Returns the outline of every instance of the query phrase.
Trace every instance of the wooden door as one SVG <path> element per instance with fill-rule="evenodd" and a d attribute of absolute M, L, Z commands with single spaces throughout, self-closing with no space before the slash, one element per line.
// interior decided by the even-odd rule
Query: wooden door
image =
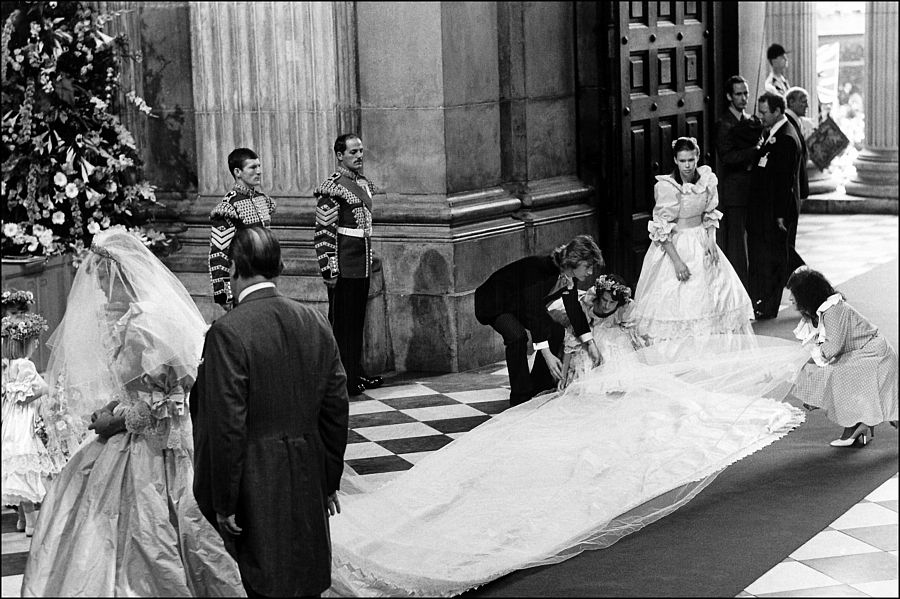
<path fill-rule="evenodd" d="M 647 224 L 652 214 L 655 176 L 671 172 L 674 167 L 671 150 L 671 142 L 683 135 L 696 137 L 701 147 L 701 164 L 711 164 L 712 148 L 713 100 L 718 79 L 715 62 L 714 27 L 720 8 L 716 2 L 619 2 L 617 15 L 618 71 L 618 87 L 619 91 L 617 129 L 621 151 L 612 158 L 616 163 L 611 173 L 621 173 L 618 184 L 613 180 L 617 218 L 616 254 L 608 270 L 615 269 L 633 283 L 637 282 L 645 252 L 649 245 Z"/>

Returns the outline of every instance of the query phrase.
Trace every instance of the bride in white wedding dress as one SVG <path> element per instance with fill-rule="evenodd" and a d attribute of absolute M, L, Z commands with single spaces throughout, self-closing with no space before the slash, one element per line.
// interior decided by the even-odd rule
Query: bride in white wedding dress
<path fill-rule="evenodd" d="M 559 562 L 588 549 L 600 549 L 681 507 L 709 484 L 722 469 L 775 441 L 803 422 L 803 412 L 782 401 L 800 367 L 809 357 L 792 342 L 764 337 L 730 335 L 689 342 L 679 341 L 679 359 L 673 362 L 664 343 L 637 351 L 638 364 L 619 371 L 598 368 L 560 394 L 548 394 L 503 412 L 428 457 L 379 488 L 369 490 L 355 475 L 347 474 L 341 493 L 342 514 L 332 520 L 333 565 L 331 594 L 371 596 L 449 596 L 476 587 L 518 569 Z"/>

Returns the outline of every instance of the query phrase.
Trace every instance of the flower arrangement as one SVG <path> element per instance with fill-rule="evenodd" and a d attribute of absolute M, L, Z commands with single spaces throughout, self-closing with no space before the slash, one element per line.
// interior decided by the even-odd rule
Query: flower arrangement
<path fill-rule="evenodd" d="M 33 292 L 11 289 L 13 290 L 4 290 L 0 298 L 0 302 L 4 308 L 11 306 L 21 308 L 29 304 L 35 304 Z"/>
<path fill-rule="evenodd" d="M 44 331 L 48 330 L 49 327 L 45 318 L 38 314 L 30 313 L 23 314 L 4 316 L 0 325 L 0 336 L 22 341 L 38 336 Z"/>
<path fill-rule="evenodd" d="M 65 253 L 81 254 L 96 233 L 118 223 L 143 234 L 146 246 L 160 254 L 171 249 L 173 240 L 151 228 L 154 211 L 158 206 L 153 186 L 142 177 L 142 163 L 131 134 L 114 113 L 121 102 L 131 102 L 146 115 L 152 111 L 133 91 L 120 97 L 118 79 L 121 61 L 129 57 L 126 37 L 106 35 L 104 25 L 120 13 L 99 14 L 82 2 L 17 1 L 3 24 L 0 66 L 4 112 L 0 124 L 2 160 L 2 188 L 0 194 L 5 208 L 1 234 L 3 256 L 46 256 Z"/>

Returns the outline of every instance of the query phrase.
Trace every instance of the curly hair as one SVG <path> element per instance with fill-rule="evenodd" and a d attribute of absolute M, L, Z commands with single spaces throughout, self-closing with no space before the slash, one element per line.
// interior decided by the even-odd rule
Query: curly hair
<path fill-rule="evenodd" d="M 584 262 L 600 268 L 605 268 L 605 263 L 601 251 L 590 235 L 581 234 L 577 236 L 567 243 L 556 247 L 551 253 L 551 258 L 560 270 L 567 268 L 576 268 L 580 262 Z"/>
<path fill-rule="evenodd" d="M 831 284 L 823 274 L 806 266 L 801 266 L 791 274 L 786 284 L 786 288 L 792 293 L 798 310 L 800 314 L 811 321 L 814 326 L 818 326 L 818 320 L 817 309 L 826 299 L 837 292 Z"/>

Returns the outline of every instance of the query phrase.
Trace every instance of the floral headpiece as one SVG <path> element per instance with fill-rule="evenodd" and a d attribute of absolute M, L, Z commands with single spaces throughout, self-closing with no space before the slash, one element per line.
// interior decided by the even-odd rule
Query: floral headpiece
<path fill-rule="evenodd" d="M 38 336 L 49 328 L 46 319 L 38 314 L 29 313 L 15 316 L 6 316 L 2 318 L 2 337 L 8 337 L 20 341 L 29 339 Z"/>
<path fill-rule="evenodd" d="M 32 292 L 19 290 L 4 290 L 2 293 L 2 306 L 15 305 L 34 304 L 34 296 Z"/>
<path fill-rule="evenodd" d="M 595 282 L 595 288 L 598 295 L 602 292 L 608 291 L 615 297 L 617 296 L 622 299 L 631 299 L 631 289 L 625 285 L 617 282 L 605 275 L 600 275 Z"/>

